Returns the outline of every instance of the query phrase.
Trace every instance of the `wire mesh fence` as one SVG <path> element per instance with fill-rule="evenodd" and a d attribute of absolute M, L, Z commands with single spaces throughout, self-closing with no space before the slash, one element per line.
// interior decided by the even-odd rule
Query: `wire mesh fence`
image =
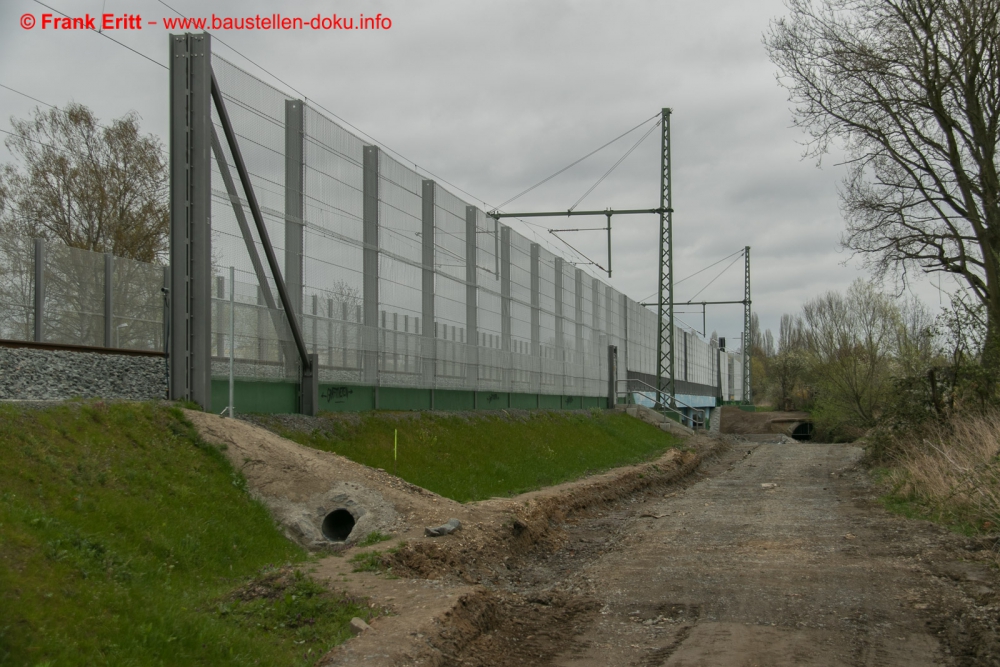
<path fill-rule="evenodd" d="M 524 237 L 366 142 L 306 103 L 294 99 L 216 55 L 212 64 L 257 196 L 308 350 L 319 355 L 319 382 L 471 390 L 598 396 L 607 395 L 607 345 L 619 346 L 619 380 L 630 370 L 656 375 L 656 315 L 545 248 Z M 274 277 L 252 257 L 264 255 L 261 240 L 248 239 L 239 226 L 237 207 L 247 207 L 242 190 L 224 188 L 223 171 L 236 171 L 227 147 L 223 146 L 213 174 L 212 232 L 214 273 L 218 282 L 212 332 L 218 341 L 212 375 L 220 378 L 227 373 L 228 289 L 224 284 L 229 265 L 236 267 L 236 374 L 243 379 L 295 379 L 300 371 L 285 313 L 266 304 L 263 292 L 275 293 Z M 736 365 L 712 345 L 678 329 L 674 376 L 693 384 L 724 388 L 724 397 L 738 400 L 740 381 L 730 382 Z M 222 130 L 213 111 L 217 134 Z"/>
<path fill-rule="evenodd" d="M 0 234 L 0 338 L 9 340 L 155 351 L 164 350 L 164 296 L 161 289 L 165 284 L 166 267 L 71 247 L 58 242 Z"/>
<path fill-rule="evenodd" d="M 308 352 L 318 355 L 320 383 L 604 397 L 608 390 L 608 345 L 619 347 L 618 381 L 632 372 L 656 377 L 658 324 L 656 314 L 379 150 L 312 108 L 216 56 L 211 60 L 289 297 L 291 314 L 283 309 L 259 233 L 250 230 L 248 201 L 236 181 L 234 160 L 226 141 L 213 141 L 211 216 L 212 270 L 212 377 L 228 378 L 231 354 L 238 379 L 298 381 L 302 372 L 288 317 L 297 320 Z M 166 268 L 38 240 L 0 235 L 0 339 L 163 351 Z M 741 358 L 678 328 L 675 332 L 674 377 L 686 390 L 741 400 Z M 233 292 L 233 335 L 230 331 L 230 288 Z M 215 133 L 224 134 L 213 108 Z M 229 267 L 234 267 L 234 285 L 229 285 Z"/>

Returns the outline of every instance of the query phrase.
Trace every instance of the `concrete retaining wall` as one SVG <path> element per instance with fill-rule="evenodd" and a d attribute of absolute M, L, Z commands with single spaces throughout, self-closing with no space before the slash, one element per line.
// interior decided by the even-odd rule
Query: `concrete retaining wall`
<path fill-rule="evenodd" d="M 142 400 L 166 398 L 166 383 L 164 358 L 155 356 L 135 356 L 118 354 L 6 347 L 0 347 L 0 400 L 62 400 L 74 398 L 92 398 Z"/>

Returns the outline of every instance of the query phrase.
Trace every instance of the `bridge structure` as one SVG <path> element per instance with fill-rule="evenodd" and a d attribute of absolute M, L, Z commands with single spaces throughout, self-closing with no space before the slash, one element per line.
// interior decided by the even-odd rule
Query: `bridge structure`
<path fill-rule="evenodd" d="M 171 240 L 167 335 L 170 395 L 218 412 L 229 403 L 229 386 L 237 410 L 315 413 L 319 410 L 409 409 L 566 408 L 605 407 L 614 400 L 617 381 L 648 377 L 663 394 L 706 409 L 748 397 L 745 354 L 724 350 L 674 326 L 669 136 L 670 109 L 663 109 L 662 185 L 660 206 L 642 211 L 660 216 L 661 255 L 657 312 L 653 312 L 500 221 L 511 214 L 480 209 L 349 130 L 303 100 L 287 94 L 212 53 L 210 34 L 170 35 Z M 597 211 L 609 217 L 626 211 Z"/>

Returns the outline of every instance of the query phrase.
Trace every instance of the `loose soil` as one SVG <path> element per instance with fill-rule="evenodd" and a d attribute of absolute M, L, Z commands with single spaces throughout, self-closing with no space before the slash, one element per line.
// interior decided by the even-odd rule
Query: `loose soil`
<path fill-rule="evenodd" d="M 394 508 L 397 540 L 322 558 L 312 576 L 352 595 L 364 595 L 392 612 L 321 660 L 322 665 L 551 665 L 556 666 L 947 665 L 1000 665 L 998 578 L 992 541 L 963 538 L 929 523 L 899 518 L 881 509 L 855 446 L 788 442 L 783 436 L 691 438 L 688 452 L 671 451 L 657 462 L 617 470 L 519 497 L 459 505 L 337 456 L 304 448 L 252 426 L 192 412 L 193 420 L 207 438 L 223 445 L 261 497 L 312 497 L 333 479 L 351 480 L 377 494 Z M 349 556 L 365 550 L 382 550 L 385 573 L 353 572 Z M 463 520 L 463 530 L 441 538 L 423 538 L 422 529 L 453 517 Z"/>

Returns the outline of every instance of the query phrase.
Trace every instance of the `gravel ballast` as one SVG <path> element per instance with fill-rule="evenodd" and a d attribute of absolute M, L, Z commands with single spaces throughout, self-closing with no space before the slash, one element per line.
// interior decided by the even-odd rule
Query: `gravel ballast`
<path fill-rule="evenodd" d="M 166 394 L 166 372 L 163 357 L 110 354 L 90 352 L 0 347 L 0 400 L 64 400 L 74 398 L 92 398 L 138 400 L 162 399 Z"/>

